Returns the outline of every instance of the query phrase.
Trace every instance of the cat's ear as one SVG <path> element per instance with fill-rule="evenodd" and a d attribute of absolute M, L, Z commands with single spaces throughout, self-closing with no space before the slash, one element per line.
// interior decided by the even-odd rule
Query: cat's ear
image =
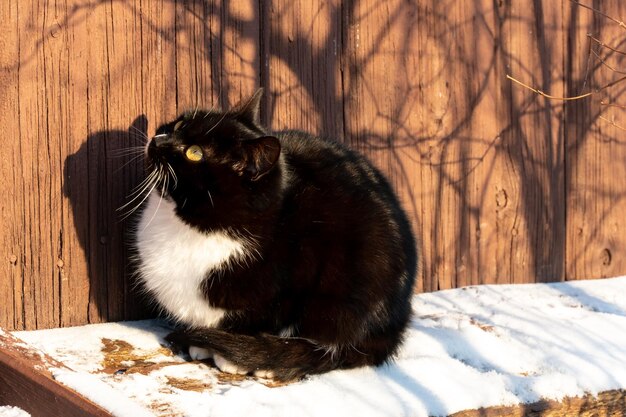
<path fill-rule="evenodd" d="M 246 122 L 256 126 L 260 125 L 260 111 L 261 101 L 263 94 L 263 88 L 258 88 L 255 92 L 250 98 L 243 100 L 235 106 L 231 111 L 236 114 L 237 118 L 245 123 Z"/>
<path fill-rule="evenodd" d="M 279 140 L 273 136 L 264 136 L 259 138 L 248 140 L 244 140 L 240 142 L 242 153 L 242 160 L 240 164 L 237 164 L 235 168 L 243 175 L 255 182 L 269 172 L 276 164 L 279 158 L 281 149 Z"/>

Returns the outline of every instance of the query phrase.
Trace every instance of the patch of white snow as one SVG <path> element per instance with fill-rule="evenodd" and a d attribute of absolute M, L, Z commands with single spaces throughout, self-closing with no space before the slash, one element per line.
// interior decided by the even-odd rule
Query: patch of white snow
<path fill-rule="evenodd" d="M 17 407 L 11 406 L 0 406 L 0 417 L 30 417 L 31 415 L 27 412 Z"/>

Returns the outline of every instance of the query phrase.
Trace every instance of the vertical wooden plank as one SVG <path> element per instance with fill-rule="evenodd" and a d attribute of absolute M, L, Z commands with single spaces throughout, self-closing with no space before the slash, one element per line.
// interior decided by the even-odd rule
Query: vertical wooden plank
<path fill-rule="evenodd" d="M 516 18 L 510 2 L 498 2 L 490 7 L 483 2 L 484 9 L 489 10 L 484 16 L 485 20 L 490 22 L 492 41 L 495 54 L 493 81 L 489 85 L 490 92 L 489 96 L 493 98 L 493 108 L 489 110 L 490 117 L 486 123 L 496 127 L 496 131 L 490 134 L 488 138 L 493 138 L 489 145 L 494 147 L 496 161 L 494 163 L 493 175 L 489 175 L 483 188 L 485 208 L 483 212 L 484 223 L 479 224 L 480 240 L 483 246 L 480 259 L 484 274 L 477 279 L 481 283 L 509 283 L 526 280 L 531 281 L 534 277 L 527 261 L 529 247 L 524 245 L 524 235 L 519 234 L 520 220 L 523 216 L 521 184 L 523 180 L 523 172 L 519 167 L 519 161 L 511 158 L 511 145 L 517 143 L 516 120 L 512 113 L 511 96 L 514 87 L 510 81 L 506 79 L 506 74 L 512 74 L 511 61 L 519 58 L 511 52 L 510 26 Z"/>
<path fill-rule="evenodd" d="M 516 226 L 518 241 L 514 244 L 526 255 L 515 261 L 519 266 L 512 274 L 512 282 L 527 282 L 533 279 L 538 282 L 564 280 L 565 231 L 564 178 L 565 170 L 562 102 L 545 99 L 522 88 L 516 87 L 510 92 L 512 128 L 505 144 L 513 166 L 520 176 L 519 188 L 520 198 L 518 221 Z M 511 19 L 506 31 L 509 38 L 510 68 L 511 73 L 544 91 L 548 91 L 557 96 L 562 96 L 564 91 L 562 61 L 559 57 L 566 53 L 562 29 L 562 3 L 534 1 L 531 6 L 514 3 L 511 7 Z"/>
<path fill-rule="evenodd" d="M 61 35 L 68 51 L 65 64 L 65 96 L 61 109 L 64 127 L 62 131 L 64 156 L 63 185 L 62 220 L 64 225 L 63 236 L 59 267 L 61 302 L 60 324 L 65 326 L 88 322 L 89 290 L 90 285 L 85 253 L 81 244 L 86 235 L 86 227 L 88 221 L 86 204 L 80 204 L 87 199 L 87 169 L 79 164 L 73 155 L 88 135 L 87 114 L 87 106 L 88 96 L 86 67 L 88 46 L 88 39 L 85 25 L 69 24 L 76 19 L 83 19 L 87 11 L 79 9 L 72 15 L 65 5 L 63 22 L 60 27 Z M 86 221 L 79 221 L 81 214 Z"/>
<path fill-rule="evenodd" d="M 171 0 L 162 0 L 154 2 L 139 1 L 135 9 L 135 17 L 140 23 L 140 41 L 141 47 L 138 52 L 141 60 L 141 77 L 139 81 L 141 85 L 141 108 L 146 115 L 149 123 L 148 135 L 151 135 L 160 124 L 171 119 L 176 114 L 178 107 L 178 82 L 176 70 L 176 3 Z"/>
<path fill-rule="evenodd" d="M 219 50 L 219 82 L 214 82 L 214 88 L 218 89 L 222 106 L 227 108 L 250 96 L 260 85 L 260 17 L 261 2 L 252 0 L 238 1 L 231 0 L 222 2 L 213 2 L 213 9 L 220 12 L 214 16 L 220 20 L 213 34 L 213 38 L 218 45 L 213 44 L 213 50 Z"/>
<path fill-rule="evenodd" d="M 40 250 L 44 248 L 42 259 L 49 267 L 39 279 L 50 283 L 51 294 L 43 300 L 37 302 L 46 305 L 52 310 L 38 319 L 43 322 L 40 326 L 51 327 L 59 326 L 62 321 L 62 296 L 63 238 L 66 226 L 63 220 L 62 180 L 66 150 L 68 110 L 68 83 L 67 72 L 70 59 L 66 45 L 67 37 L 61 26 L 65 11 L 62 4 L 46 3 L 43 23 L 45 30 L 40 36 L 43 41 L 44 58 L 42 71 L 44 79 L 43 92 L 45 99 L 40 113 L 48 147 L 46 156 L 39 156 L 40 163 L 47 158 L 49 162 L 39 171 L 39 175 L 46 178 L 45 185 L 48 198 L 40 202 L 40 210 L 46 213 L 47 236 L 42 236 Z"/>
<path fill-rule="evenodd" d="M 19 167 L 13 164 L 20 156 L 19 93 L 18 87 L 20 54 L 18 10 L 18 4 L 13 1 L 0 3 L 0 14 L 7 23 L 6 33 L 0 39 L 0 83 L 3 87 L 0 92 L 0 122 L 6 132 L 12 132 L 11 137 L 4 140 L 0 150 L 0 160 L 5 161 L 0 167 L 0 176 L 3 180 L 2 192 L 5 196 L 0 203 L 0 267 L 0 298 L 4 301 L 0 306 L 0 327 L 23 328 L 24 324 L 22 291 L 23 265 L 22 247 L 24 243 L 23 228 L 21 181 Z"/>
<path fill-rule="evenodd" d="M 85 248 L 89 234 L 88 186 L 89 182 L 88 167 L 81 157 L 86 154 L 81 145 L 86 141 L 89 133 L 88 117 L 89 101 L 89 91 L 87 67 L 89 58 L 89 38 L 87 25 L 79 23 L 86 21 L 89 11 L 87 7 L 73 7 L 65 2 L 60 17 L 58 30 L 67 51 L 62 72 L 64 84 L 62 101 L 54 111 L 62 121 L 61 130 L 64 165 L 62 176 L 63 184 L 63 198 L 61 202 L 63 229 L 57 264 L 61 297 L 60 326 L 76 325 L 88 322 L 89 318 L 90 293 L 91 281 Z M 40 327 L 51 327 L 42 324 Z"/>
<path fill-rule="evenodd" d="M 430 289 L 441 289 L 477 283 L 488 273 L 482 261 L 482 254 L 488 249 L 489 239 L 479 239 L 482 233 L 488 236 L 489 212 L 488 183 L 491 177 L 498 177 L 496 153 L 493 146 L 497 139 L 498 126 L 493 116 L 491 103 L 488 97 L 494 72 L 495 56 L 494 41 L 491 27 L 485 20 L 485 14 L 493 12 L 491 8 L 477 2 L 470 4 L 457 3 L 439 4 L 423 12 L 430 23 L 425 35 L 427 47 L 439 53 L 440 71 L 429 74 L 435 82 L 427 89 L 428 93 L 425 99 L 429 101 L 438 96 L 442 110 L 439 118 L 439 129 L 428 149 L 423 151 L 428 155 L 426 168 L 434 173 L 433 181 L 424 189 L 432 189 L 432 196 L 426 200 L 432 213 L 429 226 L 431 233 L 424 238 L 431 241 L 437 257 L 432 260 L 433 279 Z"/>
<path fill-rule="evenodd" d="M 568 103 L 567 112 L 567 257 L 567 280 L 609 277 L 623 274 L 626 269 L 626 260 L 622 254 L 626 248 L 626 238 L 623 233 L 625 225 L 624 214 L 626 210 L 626 186 L 622 180 L 626 174 L 626 150 L 623 139 L 626 126 L 626 114 L 621 106 L 626 105 L 625 85 L 620 83 L 588 99 Z M 598 44 L 586 36 L 590 34 L 607 45 L 625 52 L 626 31 L 617 24 L 587 9 L 572 4 L 569 8 L 567 62 L 571 76 L 568 80 L 568 94 L 573 95 L 599 88 L 622 77 L 623 73 L 615 72 L 626 70 L 626 62 L 624 56 Z M 611 0 L 601 2 L 585 3 L 596 7 L 600 11 L 619 20 L 626 18 L 626 6 L 623 2 Z M 592 50 L 597 52 L 601 59 L 592 54 Z"/>
<path fill-rule="evenodd" d="M 267 45 L 263 53 L 264 67 L 270 69 L 267 77 L 269 100 L 271 104 L 270 115 L 272 126 L 276 129 L 286 129 L 290 128 L 306 130 L 340 140 L 343 136 L 343 106 L 341 70 L 342 36 L 342 10 L 344 2 L 334 1 L 316 1 L 296 3 L 288 1 L 275 1 L 269 2 L 266 19 Z"/>
<path fill-rule="evenodd" d="M 111 204 L 106 202 L 107 185 L 106 143 L 110 136 L 109 129 L 110 111 L 112 107 L 107 106 L 107 102 L 114 99 L 109 96 L 114 93 L 110 70 L 112 62 L 108 47 L 111 16 L 107 4 L 93 6 L 85 17 L 86 31 L 87 38 L 91 40 L 87 49 L 87 63 L 86 67 L 88 91 L 87 103 L 87 124 L 89 131 L 89 136 L 86 141 L 86 152 L 80 155 L 80 164 L 86 164 L 88 178 L 87 187 L 87 228 L 86 253 L 90 283 L 88 319 L 91 323 L 106 320 L 109 315 L 108 304 L 108 286 L 109 268 L 103 243 L 106 235 L 103 233 L 107 228 Z"/>
<path fill-rule="evenodd" d="M 458 33 L 449 33 L 454 28 L 452 13 L 449 18 L 446 13 L 456 9 L 452 3 L 442 4 L 425 3 L 417 9 L 418 42 L 416 54 L 420 57 L 417 61 L 417 73 L 413 74 L 417 81 L 419 102 L 415 104 L 420 123 L 417 136 L 418 164 L 414 168 L 419 174 L 419 182 L 412 187 L 420 191 L 416 196 L 420 210 L 418 214 L 422 223 L 422 241 L 424 290 L 430 291 L 453 286 L 455 278 L 454 274 L 455 270 L 457 220 L 462 210 L 461 199 L 465 196 L 463 191 L 459 192 L 448 186 L 465 179 L 459 175 L 456 136 L 458 130 L 463 128 L 457 121 L 460 115 L 456 114 L 455 103 L 462 98 L 456 96 L 457 87 L 463 87 L 455 83 L 451 85 L 453 69 L 448 68 L 452 63 L 453 56 L 458 53 Z M 424 56 L 418 53 L 423 50 Z"/>
<path fill-rule="evenodd" d="M 199 108 L 212 108 L 220 91 L 214 92 L 212 79 L 213 75 L 213 69 L 211 60 L 213 51 L 211 40 L 213 33 L 215 20 L 212 15 L 212 3 L 202 0 L 177 3 L 176 14 L 175 47 L 174 45 L 176 76 L 177 83 L 176 88 L 177 112 Z"/>
<path fill-rule="evenodd" d="M 19 48 L 24 48 L 26 56 L 19 69 L 18 94 L 20 98 L 18 113 L 18 126 L 33 127 L 24 131 L 20 130 L 20 149 L 14 159 L 14 163 L 21 161 L 19 165 L 19 181 L 16 185 L 18 191 L 23 198 L 23 204 L 18 209 L 22 212 L 23 222 L 23 229 L 18 231 L 25 236 L 21 254 L 23 265 L 23 279 L 22 289 L 24 320 L 24 326 L 32 328 L 36 327 L 36 314 L 34 310 L 35 288 L 33 281 L 33 260 L 31 252 L 32 245 L 31 240 L 36 239 L 28 225 L 37 221 L 32 216 L 32 201 L 36 198 L 37 188 L 32 184 L 30 167 L 34 164 L 32 153 L 31 144 L 36 142 L 34 137 L 37 130 L 38 120 L 27 122 L 26 118 L 30 116 L 38 117 L 37 108 L 33 101 L 33 87 L 38 87 L 35 66 L 38 59 L 34 51 L 28 53 L 27 42 L 22 43 L 22 39 L 33 39 L 32 29 L 29 32 L 26 20 L 32 12 L 29 8 L 24 7 L 22 3 L 18 3 L 18 17 L 21 21 Z M 32 88 L 25 88 L 24 80 L 29 80 Z M 31 19 L 30 24 L 31 29 L 35 24 Z"/>
<path fill-rule="evenodd" d="M 502 21 L 501 10 L 503 4 L 486 1 L 469 4 L 456 3 L 447 10 L 436 8 L 435 13 L 440 22 L 435 25 L 441 31 L 434 36 L 450 46 L 447 57 L 451 62 L 443 71 L 448 85 L 454 86 L 449 93 L 449 102 L 454 104 L 448 111 L 450 119 L 443 118 L 447 130 L 440 143 L 444 149 L 435 162 L 438 174 L 435 212 L 442 211 L 436 207 L 442 207 L 444 215 L 432 225 L 438 229 L 436 244 L 447 245 L 444 253 L 451 259 L 441 259 L 433 267 L 438 278 L 436 288 L 448 288 L 496 281 L 499 277 L 499 259 L 496 252 L 504 228 L 505 242 L 509 225 L 497 225 L 495 219 L 498 213 L 497 191 L 505 181 L 516 181 L 515 177 L 503 169 L 503 156 L 500 148 L 502 131 L 506 129 L 509 120 L 506 103 L 501 93 L 499 82 L 503 73 L 499 42 Z"/>

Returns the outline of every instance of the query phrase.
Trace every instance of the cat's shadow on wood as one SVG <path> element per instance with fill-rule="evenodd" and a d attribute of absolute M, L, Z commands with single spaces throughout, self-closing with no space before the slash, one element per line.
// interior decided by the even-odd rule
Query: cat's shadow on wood
<path fill-rule="evenodd" d="M 145 142 L 148 122 L 143 114 L 136 118 L 127 130 L 105 130 L 89 135 L 76 152 L 67 156 L 64 165 L 64 182 L 63 191 L 70 203 L 77 238 L 83 254 L 72 253 L 74 273 L 87 270 L 89 280 L 89 304 L 73 307 L 79 309 L 86 308 L 89 322 L 112 321 L 143 318 L 156 315 L 145 298 L 135 286 L 130 246 L 130 233 L 134 224 L 134 216 L 124 219 L 124 210 L 116 210 L 126 203 L 133 189 L 143 178 L 143 146 Z M 75 286 L 84 281 L 77 279 Z M 83 261 L 83 267 L 78 266 Z M 78 315 L 84 317 L 84 312 Z"/>

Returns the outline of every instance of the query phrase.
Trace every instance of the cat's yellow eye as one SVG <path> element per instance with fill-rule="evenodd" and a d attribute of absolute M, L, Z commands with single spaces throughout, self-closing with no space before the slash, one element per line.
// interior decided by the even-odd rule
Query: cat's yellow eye
<path fill-rule="evenodd" d="M 203 153 L 202 149 L 198 146 L 197 145 L 193 145 L 189 147 L 188 147 L 185 153 L 186 156 L 189 160 L 194 161 L 200 161 L 203 157 Z"/>
<path fill-rule="evenodd" d="M 183 122 L 181 119 L 180 121 L 179 121 L 174 125 L 174 129 L 172 130 L 176 131 L 180 128 Z"/>

